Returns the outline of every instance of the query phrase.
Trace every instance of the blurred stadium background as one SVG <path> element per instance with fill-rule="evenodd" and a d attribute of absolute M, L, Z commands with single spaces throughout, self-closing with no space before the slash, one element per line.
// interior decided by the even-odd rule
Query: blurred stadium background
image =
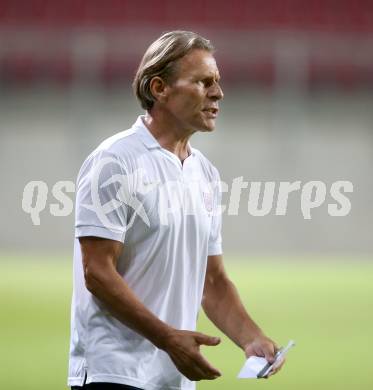
<path fill-rule="evenodd" d="M 293 337 L 298 343 L 284 372 L 269 381 L 250 382 L 234 379 L 244 360 L 242 354 L 228 341 L 205 354 L 226 374 L 220 380 L 198 384 L 199 389 L 253 388 L 286 389 L 371 389 L 373 385 L 369 360 L 373 337 L 372 233 L 373 93 L 373 3 L 367 0 L 311 1 L 206 0 L 187 4 L 180 1 L 79 0 L 62 2 L 42 0 L 0 0 L 0 132 L 1 208 L 0 263 L 3 277 L 0 286 L 2 314 L 0 337 L 3 352 L 0 367 L 0 387 L 5 389 L 64 389 L 66 382 L 73 227 L 73 216 L 55 217 L 49 213 L 49 204 L 57 202 L 51 194 L 52 185 L 61 180 L 74 181 L 81 164 L 90 151 L 105 137 L 129 127 L 141 111 L 131 92 L 131 81 L 146 46 L 163 32 L 175 29 L 193 30 L 210 39 L 215 46 L 225 96 L 215 133 L 194 136 L 192 144 L 203 151 L 219 168 L 223 180 L 231 186 L 233 178 L 241 176 L 247 181 L 324 181 L 329 188 L 337 179 L 353 182 L 354 192 L 348 195 L 353 206 L 346 217 L 329 217 L 326 202 L 312 212 L 312 220 L 305 220 L 301 213 L 299 192 L 291 195 L 286 216 L 276 216 L 273 211 L 266 216 L 253 218 L 247 211 L 248 190 L 243 190 L 238 217 L 224 215 L 224 245 L 227 268 L 255 317 L 268 333 L 281 344 Z M 41 226 L 34 226 L 29 215 L 22 210 L 22 196 L 25 185 L 32 180 L 43 180 L 49 187 L 46 209 L 41 213 Z M 202 315 L 200 330 L 216 333 Z"/>

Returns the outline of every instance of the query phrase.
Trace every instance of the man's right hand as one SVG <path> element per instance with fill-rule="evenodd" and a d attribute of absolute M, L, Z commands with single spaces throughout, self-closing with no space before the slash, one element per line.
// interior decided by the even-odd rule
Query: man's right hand
<path fill-rule="evenodd" d="M 200 352 L 200 345 L 216 346 L 220 343 L 220 339 L 217 337 L 213 337 L 197 332 L 173 329 L 165 338 L 163 346 L 164 351 L 168 353 L 173 362 L 180 372 L 189 379 L 193 381 L 197 381 L 206 379 L 211 380 L 215 379 L 221 376 L 221 373 L 215 368 L 204 358 Z"/>

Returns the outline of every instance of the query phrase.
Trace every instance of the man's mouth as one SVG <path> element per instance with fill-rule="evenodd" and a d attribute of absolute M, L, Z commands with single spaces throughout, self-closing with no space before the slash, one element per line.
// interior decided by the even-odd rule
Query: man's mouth
<path fill-rule="evenodd" d="M 212 118 L 216 118 L 218 113 L 219 109 L 215 107 L 208 107 L 210 108 L 206 108 L 202 110 L 206 115 L 207 117 Z"/>

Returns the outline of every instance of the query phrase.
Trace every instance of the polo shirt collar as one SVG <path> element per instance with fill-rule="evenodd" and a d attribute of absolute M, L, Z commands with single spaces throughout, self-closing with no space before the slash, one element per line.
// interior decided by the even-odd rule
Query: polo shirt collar
<path fill-rule="evenodd" d="M 146 126 L 145 127 L 144 120 L 145 116 L 144 115 L 140 115 L 133 126 L 134 129 L 139 136 L 141 140 L 148 149 L 161 148 L 161 146 Z"/>
<path fill-rule="evenodd" d="M 138 134 L 141 140 L 148 149 L 154 149 L 156 148 L 163 149 L 162 147 L 149 130 L 144 123 L 145 115 L 140 115 L 137 119 L 133 126 L 134 131 Z M 194 151 L 189 142 L 188 143 L 188 147 L 191 154 L 192 155 L 194 155 Z"/>

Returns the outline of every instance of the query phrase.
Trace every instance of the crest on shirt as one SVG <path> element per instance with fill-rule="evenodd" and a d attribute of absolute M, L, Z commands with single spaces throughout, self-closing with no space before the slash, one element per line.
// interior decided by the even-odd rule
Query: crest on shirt
<path fill-rule="evenodd" d="M 213 197 L 211 192 L 209 191 L 205 191 L 201 194 L 203 195 L 203 200 L 206 211 L 210 213 L 213 209 Z"/>

